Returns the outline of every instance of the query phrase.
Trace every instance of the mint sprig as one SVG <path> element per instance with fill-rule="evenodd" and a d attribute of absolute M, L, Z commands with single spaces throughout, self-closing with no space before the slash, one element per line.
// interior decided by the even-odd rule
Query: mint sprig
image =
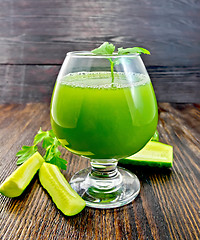
<path fill-rule="evenodd" d="M 113 44 L 106 42 L 104 42 L 101 46 L 91 51 L 93 54 L 100 55 L 112 55 L 115 49 L 115 46 Z"/>
<path fill-rule="evenodd" d="M 38 132 L 35 136 L 34 139 L 33 146 L 23 146 L 22 149 L 15 155 L 19 157 L 17 161 L 17 165 L 20 165 L 33 155 L 38 149 L 37 145 L 42 142 L 42 148 L 46 149 L 45 154 L 43 157 L 45 160 L 45 161 L 58 166 L 61 169 L 66 170 L 66 166 L 67 162 L 65 159 L 60 158 L 61 153 L 58 148 L 59 146 L 63 146 L 62 145 L 58 140 L 53 132 L 53 130 L 47 131 L 42 131 L 41 127 Z"/>
<path fill-rule="evenodd" d="M 141 53 L 150 55 L 150 53 L 147 49 L 139 47 L 136 47 L 123 49 L 123 47 L 119 48 L 118 49 L 118 55 L 122 55 L 133 54 L 137 54 L 135 53 L 141 54 Z"/>
<path fill-rule="evenodd" d="M 22 148 L 22 150 L 18 151 L 16 154 L 17 157 L 19 157 L 17 161 L 17 165 L 19 165 L 26 161 L 28 159 L 38 150 L 37 146 L 28 146 L 24 145 Z"/>
<path fill-rule="evenodd" d="M 115 47 L 113 44 L 106 42 L 105 41 L 102 45 L 95 49 L 91 51 L 93 54 L 98 55 L 113 55 L 114 51 L 115 51 Z M 123 49 L 123 47 L 119 48 L 118 47 L 118 52 L 114 54 L 118 56 L 130 54 L 137 54 L 135 53 L 142 54 L 140 53 L 146 54 L 150 54 L 150 53 L 147 49 L 139 47 L 127 48 Z M 108 60 L 110 61 L 111 71 L 112 83 L 114 83 L 114 66 L 118 64 L 120 64 L 120 58 L 115 58 L 113 61 L 112 57 L 109 57 Z"/>

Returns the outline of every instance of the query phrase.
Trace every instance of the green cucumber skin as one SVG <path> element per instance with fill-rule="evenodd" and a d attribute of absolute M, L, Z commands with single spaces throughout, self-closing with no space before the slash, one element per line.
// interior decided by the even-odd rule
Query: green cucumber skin
<path fill-rule="evenodd" d="M 138 160 L 126 159 L 122 159 L 118 161 L 120 162 L 119 163 L 124 165 L 124 164 L 140 166 L 158 167 L 165 167 L 169 168 L 173 166 L 173 163 L 171 162 L 151 162 L 150 160 L 142 161 Z"/>
<path fill-rule="evenodd" d="M 11 175 L 6 178 L 4 182 L 0 185 L 0 193 L 5 196 L 8 197 L 12 198 L 20 196 L 24 191 L 31 181 L 36 173 L 42 165 L 44 161 L 43 157 L 38 153 L 40 152 L 36 152 L 26 161 L 14 171 Z M 6 181 L 10 180 L 9 181 L 9 182 Z M 20 179 L 19 177 L 20 174 Z"/>
<path fill-rule="evenodd" d="M 123 164 L 127 164 L 141 166 L 158 167 L 165 167 L 169 168 L 173 166 L 173 147 L 170 145 L 165 144 L 160 142 L 155 142 L 151 144 L 159 144 L 161 146 L 168 147 L 169 151 L 169 159 L 168 161 L 152 161 L 148 159 L 149 160 L 134 159 L 134 155 L 131 156 L 132 159 L 128 158 L 119 160 L 119 163 Z M 152 159 L 153 160 L 153 156 Z"/>
<path fill-rule="evenodd" d="M 39 171 L 39 178 L 40 182 L 42 185 L 47 191 L 51 197 L 57 208 L 61 210 L 65 215 L 70 216 L 76 215 L 84 209 L 86 204 L 84 200 L 73 190 L 57 166 L 45 162 L 42 166 Z"/>

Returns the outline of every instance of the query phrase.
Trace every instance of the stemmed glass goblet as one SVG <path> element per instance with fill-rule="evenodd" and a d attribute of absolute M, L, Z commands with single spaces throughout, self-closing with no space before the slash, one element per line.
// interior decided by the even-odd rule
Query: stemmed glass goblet
<path fill-rule="evenodd" d="M 86 205 L 95 208 L 112 208 L 122 206 L 130 202 L 138 195 L 140 188 L 140 183 L 136 175 L 126 169 L 117 167 L 118 160 L 134 154 L 144 147 L 151 138 L 155 131 L 157 124 L 158 116 L 157 103 L 151 81 L 145 67 L 139 54 L 103 56 L 95 55 L 89 52 L 83 52 L 69 52 L 64 61 L 57 79 L 52 97 L 51 106 L 51 122 L 52 128 L 57 137 L 66 148 L 73 153 L 90 159 L 91 167 L 81 170 L 74 175 L 70 181 L 71 185 L 86 202 Z M 110 71 L 110 63 L 108 59 L 117 60 L 118 64 L 115 65 L 113 75 Z M 80 161 L 84 161 L 83 157 Z"/>

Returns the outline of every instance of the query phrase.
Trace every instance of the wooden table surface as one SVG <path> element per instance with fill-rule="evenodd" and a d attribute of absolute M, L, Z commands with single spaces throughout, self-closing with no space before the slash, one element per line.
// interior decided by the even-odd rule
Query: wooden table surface
<path fill-rule="evenodd" d="M 141 190 L 139 196 L 131 203 L 126 206 L 114 209 L 106 210 L 99 210 L 86 207 L 81 213 L 73 217 L 66 217 L 57 209 L 48 194 L 41 186 L 36 175 L 31 183 L 20 197 L 12 199 L 0 195 L 0 240 L 17 239 L 23 240 L 32 239 L 109 239 L 154 239 L 158 240 L 173 239 L 200 239 L 200 152 L 199 148 L 200 134 L 200 105 L 196 104 L 177 104 L 161 103 L 159 107 L 160 118 L 158 128 L 161 142 L 173 145 L 174 149 L 174 164 L 172 169 L 161 169 L 127 166 L 128 169 L 135 172 L 138 176 L 141 182 Z M 0 105 L 1 116 L 0 121 L 0 183 L 16 168 L 16 159 L 15 155 L 22 145 L 31 145 L 34 137 L 40 126 L 45 130 L 50 129 L 49 112 L 49 107 L 47 104 L 38 103 L 22 105 L 13 104 L 7 105 Z M 76 171 L 89 165 L 87 161 L 64 150 L 62 152 L 64 158 L 68 159 L 68 166 L 67 170 L 63 172 L 68 181 Z"/>

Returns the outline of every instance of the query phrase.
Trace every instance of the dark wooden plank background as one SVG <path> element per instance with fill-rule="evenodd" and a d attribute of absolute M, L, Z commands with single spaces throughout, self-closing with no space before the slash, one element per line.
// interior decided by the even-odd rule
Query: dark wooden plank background
<path fill-rule="evenodd" d="M 200 1 L 196 0 L 139 0 L 117 0 L 113 1 L 101 0 L 92 1 L 88 0 L 83 1 L 79 0 L 5 0 L 0 2 L 0 103 L 19 102 L 17 103 L 49 101 L 54 83 L 61 64 L 65 56 L 66 52 L 76 50 L 90 50 L 105 41 L 110 41 L 118 46 L 141 46 L 151 50 L 152 56 L 142 56 L 153 80 L 158 101 L 183 102 L 200 102 L 200 78 L 199 74 L 200 66 Z"/>
<path fill-rule="evenodd" d="M 174 164 L 172 169 L 161 169 L 130 166 L 125 166 L 130 170 L 137 174 L 141 183 L 141 190 L 139 195 L 132 203 L 120 208 L 104 210 L 94 209 L 86 207 L 81 213 L 73 217 L 66 217 L 58 210 L 47 193 L 41 186 L 36 175 L 31 183 L 20 197 L 12 199 L 0 195 L 0 240 L 20 240 L 39 239 L 44 240 L 48 239 L 61 240 L 69 239 L 74 240 L 79 240 L 83 239 L 92 240 L 168 240 L 200 240 L 200 169 L 199 165 L 200 153 L 199 149 L 200 135 L 200 105 L 194 104 L 177 104 L 161 103 L 159 106 L 159 114 L 160 118 L 158 128 L 161 142 L 173 145 L 174 151 Z M 40 126 L 45 130 L 50 129 L 49 114 L 49 105 L 41 103 L 21 105 L 14 104 L 0 105 L 0 111 L 3 115 L 0 119 L 0 173 L 0 184 L 17 167 L 15 154 L 24 144 L 31 145 L 34 137 Z M 62 149 L 62 155 L 68 162 L 67 170 L 62 172 L 68 181 L 75 172 L 89 165 L 88 161 Z"/>

